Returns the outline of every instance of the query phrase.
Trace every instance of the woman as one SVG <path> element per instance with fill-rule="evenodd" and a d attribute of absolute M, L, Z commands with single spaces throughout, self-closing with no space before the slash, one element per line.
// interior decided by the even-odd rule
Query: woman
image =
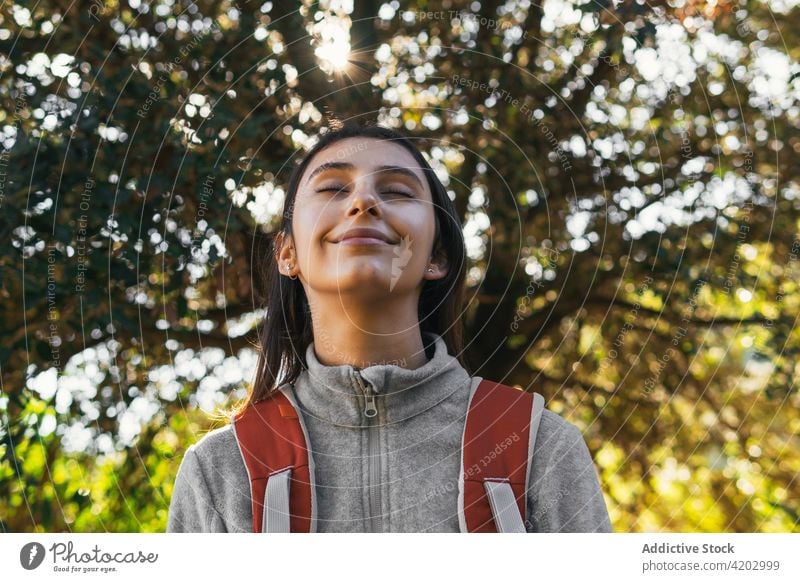
<path fill-rule="evenodd" d="M 402 135 L 386 128 L 347 124 L 324 134 L 291 175 L 282 222 L 275 238 L 268 273 L 268 304 L 255 383 L 238 413 L 282 390 L 298 410 L 313 462 L 310 473 L 315 505 L 312 532 L 445 532 L 465 531 L 459 496 L 464 471 L 461 447 L 470 396 L 481 378 L 471 376 L 462 357 L 461 317 L 465 282 L 465 252 L 460 220 L 442 184 L 418 149 Z M 611 526 L 590 453 L 577 427 L 545 409 L 533 434 L 536 443 L 525 470 L 524 532 L 610 532 Z M 249 461 L 232 425 L 211 431 L 187 450 L 178 472 L 169 512 L 167 532 L 250 532 L 254 527 Z"/>

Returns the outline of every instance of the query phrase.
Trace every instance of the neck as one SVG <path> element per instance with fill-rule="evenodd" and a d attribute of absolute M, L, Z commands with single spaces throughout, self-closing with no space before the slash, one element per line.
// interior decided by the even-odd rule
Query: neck
<path fill-rule="evenodd" d="M 370 366 L 391 364 L 410 369 L 420 368 L 428 361 L 425 351 L 417 313 L 417 299 L 412 297 L 390 304 L 375 305 L 362 302 L 345 303 L 343 296 L 338 295 L 329 299 L 317 297 L 310 303 L 313 326 L 314 347 L 318 360 L 325 366 L 350 365 L 356 368 L 365 368 Z"/>

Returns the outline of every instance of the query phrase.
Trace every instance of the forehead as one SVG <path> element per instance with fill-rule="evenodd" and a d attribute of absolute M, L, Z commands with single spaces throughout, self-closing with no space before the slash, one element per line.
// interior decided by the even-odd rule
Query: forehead
<path fill-rule="evenodd" d="M 379 167 L 388 165 L 404 167 L 412 171 L 427 190 L 427 181 L 419 163 L 405 147 L 387 140 L 371 138 L 352 137 L 340 140 L 328 146 L 314 157 L 305 170 L 302 183 L 308 182 L 311 176 L 320 165 L 331 163 L 344 163 L 351 164 L 360 171 L 368 173 L 375 170 Z"/>

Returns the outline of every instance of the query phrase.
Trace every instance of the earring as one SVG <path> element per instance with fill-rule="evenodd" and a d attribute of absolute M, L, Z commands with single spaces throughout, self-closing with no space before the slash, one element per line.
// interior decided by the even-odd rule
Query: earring
<path fill-rule="evenodd" d="M 434 269 L 429 267 L 427 270 L 428 272 L 433 273 L 434 271 Z"/>
<path fill-rule="evenodd" d="M 285 265 L 285 269 L 288 273 L 291 269 L 291 264 L 287 262 Z M 291 280 L 295 280 L 299 277 L 296 275 L 292 277 L 291 275 L 287 275 Z"/>

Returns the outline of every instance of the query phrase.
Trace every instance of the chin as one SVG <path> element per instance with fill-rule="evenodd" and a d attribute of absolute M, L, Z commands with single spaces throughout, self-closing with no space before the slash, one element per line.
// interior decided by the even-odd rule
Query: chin
<path fill-rule="evenodd" d="M 373 296 L 380 295 L 388 295 L 392 279 L 390 265 L 378 265 L 366 263 L 345 268 L 340 268 L 332 279 L 333 285 L 339 292 L 343 293 Z"/>

